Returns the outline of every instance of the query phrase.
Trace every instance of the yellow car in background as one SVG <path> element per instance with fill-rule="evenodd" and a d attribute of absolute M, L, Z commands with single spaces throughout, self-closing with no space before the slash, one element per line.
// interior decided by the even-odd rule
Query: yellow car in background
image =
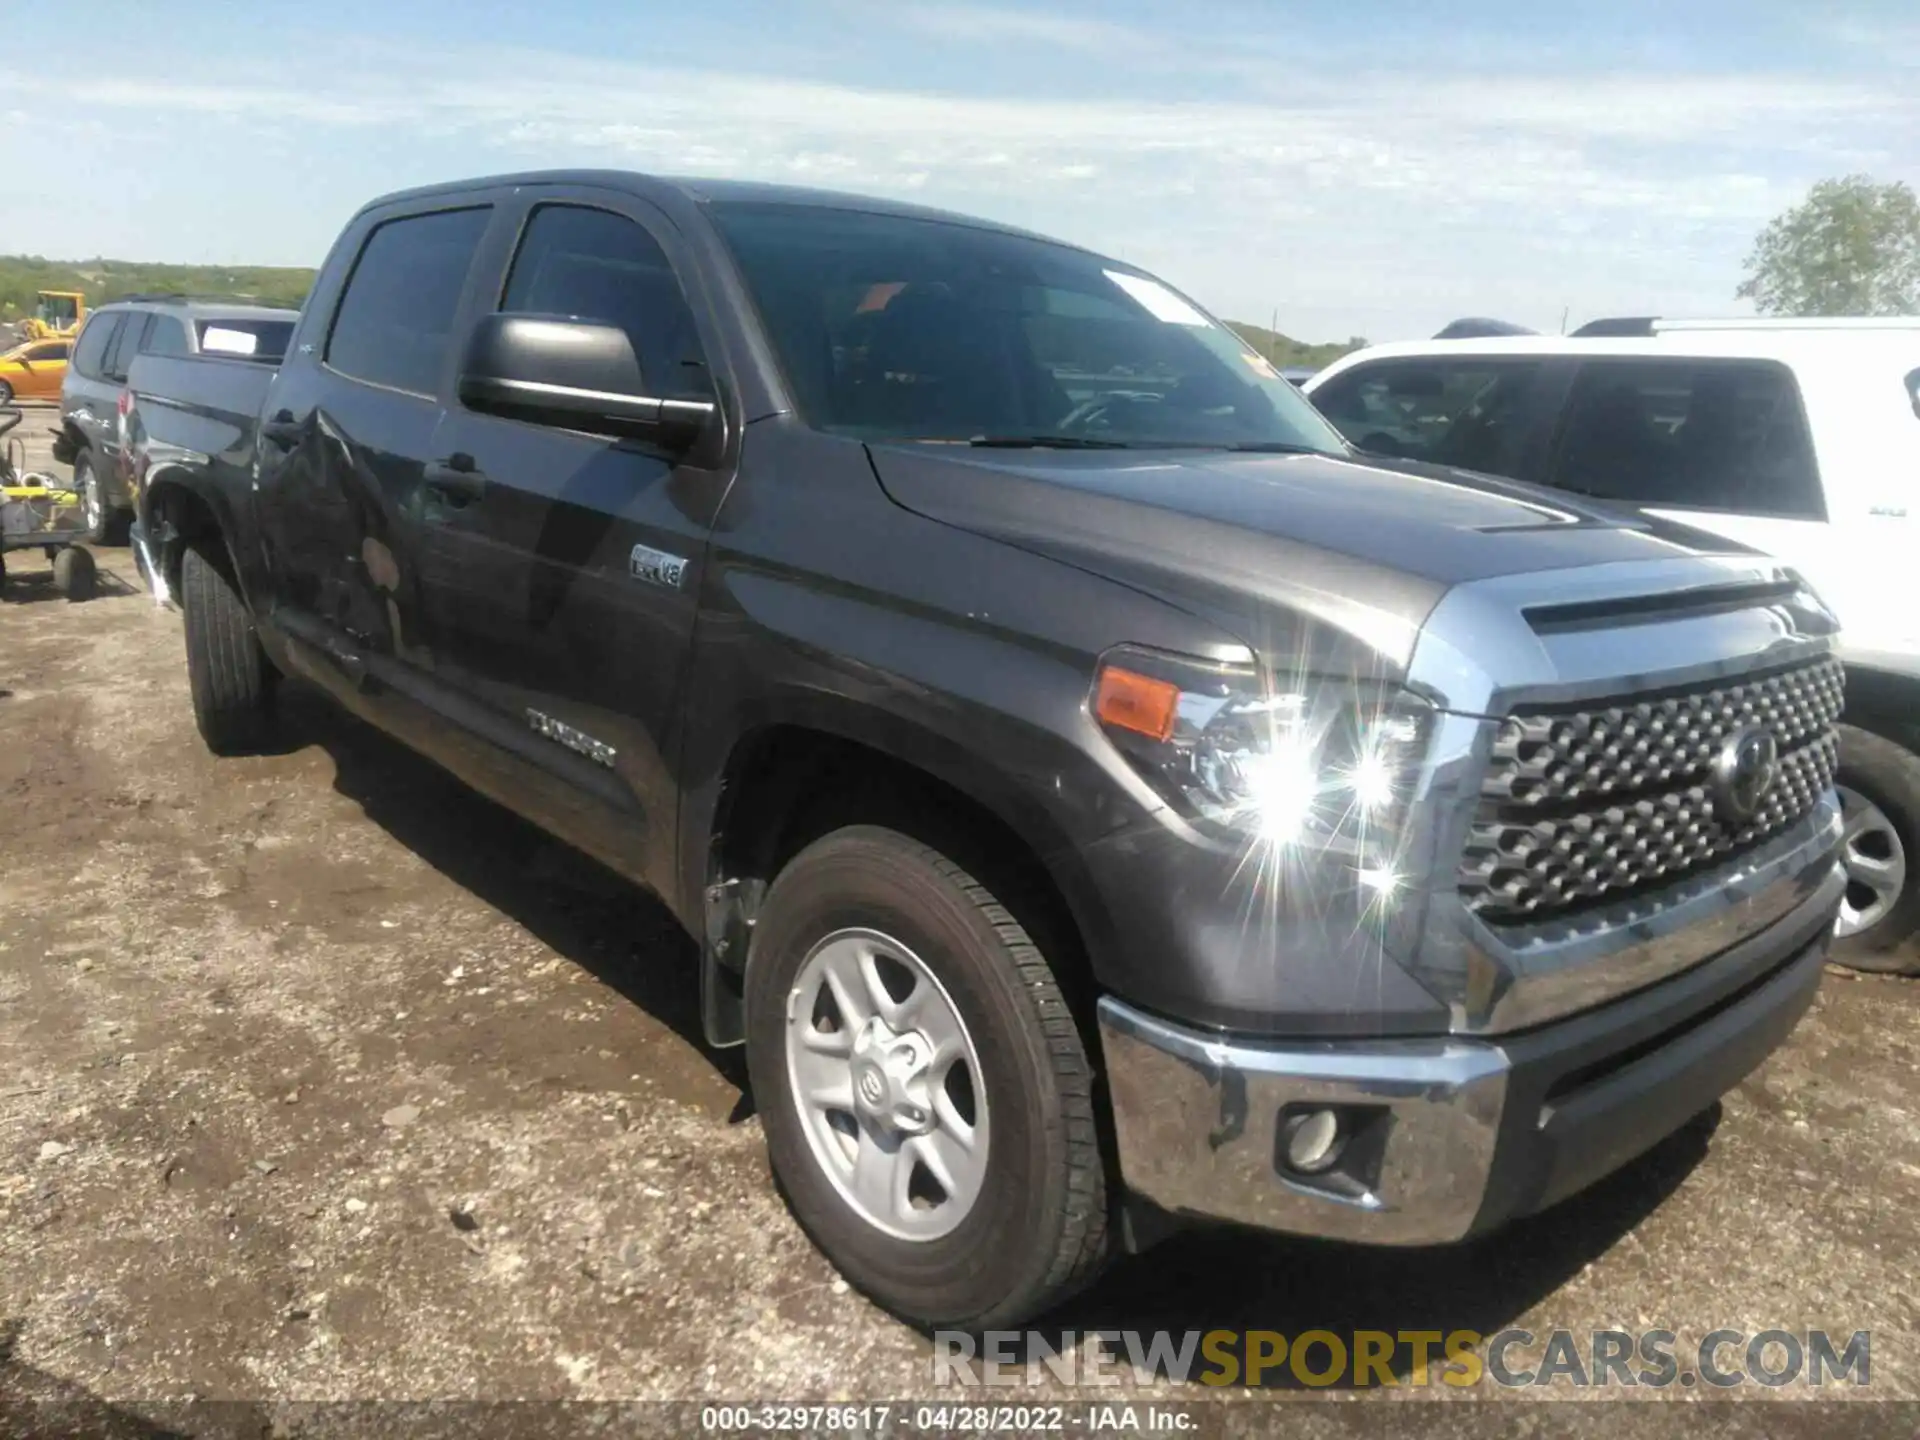
<path fill-rule="evenodd" d="M 30 341 L 0 354 L 0 405 L 11 404 L 16 398 L 58 400 L 66 372 L 71 348 L 69 339 Z"/>

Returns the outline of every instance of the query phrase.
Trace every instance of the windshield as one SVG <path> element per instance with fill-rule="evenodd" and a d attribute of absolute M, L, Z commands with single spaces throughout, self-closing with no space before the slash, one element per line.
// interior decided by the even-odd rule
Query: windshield
<path fill-rule="evenodd" d="M 710 212 L 739 263 L 806 420 L 817 428 L 867 439 L 1077 443 L 1154 447 L 1235 447 L 1348 453 L 1342 438 L 1264 358 L 1169 288 L 1138 271 L 1062 245 L 963 224 L 824 207 L 716 202 Z"/>

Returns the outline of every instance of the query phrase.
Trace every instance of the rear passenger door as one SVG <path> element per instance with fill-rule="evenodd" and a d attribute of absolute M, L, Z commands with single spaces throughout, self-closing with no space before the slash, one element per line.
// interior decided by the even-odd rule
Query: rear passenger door
<path fill-rule="evenodd" d="M 465 409 L 454 399 L 432 461 L 450 483 L 442 494 L 429 493 L 422 517 L 440 561 L 427 578 L 426 628 L 439 679 L 462 689 L 507 747 L 527 752 L 562 788 L 601 811 L 602 834 L 579 837 L 589 848 L 664 889 L 671 879 L 675 785 L 672 780 L 683 675 L 691 644 L 701 563 L 726 475 L 644 440 L 615 440 Z M 517 217 L 516 236 L 487 308 L 617 324 L 631 339 L 649 389 L 665 398 L 714 400 L 716 342 L 672 224 L 637 197 L 582 189 L 540 188 Z"/>
<path fill-rule="evenodd" d="M 440 199 L 418 201 L 367 217 L 342 241 L 352 251 L 342 280 L 330 265 L 327 296 L 316 298 L 325 322 L 306 325 L 269 394 L 260 453 L 257 520 L 266 543 L 275 624 L 337 665 L 352 685 L 371 672 L 386 686 L 429 701 L 422 677 L 432 669 L 420 635 L 419 608 L 424 469 L 433 449 L 450 372 L 451 339 L 471 270 L 494 213 L 486 203 Z"/>
<path fill-rule="evenodd" d="M 84 440 L 87 446 L 103 456 L 110 456 L 117 443 L 117 390 L 107 375 L 108 358 L 129 316 L 125 310 L 95 312 L 84 325 L 62 387 L 62 416 Z"/>
<path fill-rule="evenodd" d="M 1566 365 L 1542 358 L 1462 355 L 1387 359 L 1359 364 L 1311 390 L 1312 403 L 1359 449 L 1376 454 L 1462 468 L 1515 479 L 1537 480 L 1544 464 L 1554 404 L 1565 382 Z"/>

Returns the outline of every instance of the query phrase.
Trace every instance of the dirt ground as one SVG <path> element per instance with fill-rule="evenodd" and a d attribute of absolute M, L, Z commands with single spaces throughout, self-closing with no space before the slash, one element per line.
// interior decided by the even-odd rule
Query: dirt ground
<path fill-rule="evenodd" d="M 691 947 L 657 905 L 295 686 L 288 689 L 279 753 L 217 762 L 200 746 L 189 712 L 179 617 L 139 593 L 127 551 L 101 551 L 110 593 L 82 606 L 59 601 L 22 561 L 0 607 L 0 1391 L 132 1408 L 187 1400 L 896 1399 L 931 1395 L 931 1342 L 851 1295 L 798 1231 L 775 1193 L 738 1062 L 700 1045 Z M 1834 976 L 1788 1047 L 1701 1121 L 1617 1177 L 1511 1232 L 1456 1250 L 1390 1254 L 1229 1234 L 1189 1234 L 1132 1260 L 1046 1323 L 1048 1329 L 1597 1329 L 1871 1331 L 1873 1397 L 1920 1398 L 1919 983 Z M 1585 1409 L 1579 1428 L 1623 1433 L 1611 1407 Z M 1127 1398 L 1218 1398 L 1162 1382 Z M 1735 1399 L 1804 1398 L 1746 1386 Z"/>

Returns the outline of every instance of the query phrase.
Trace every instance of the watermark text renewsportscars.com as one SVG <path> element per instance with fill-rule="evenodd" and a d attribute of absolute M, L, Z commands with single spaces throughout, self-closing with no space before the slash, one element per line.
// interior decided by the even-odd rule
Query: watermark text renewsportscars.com
<path fill-rule="evenodd" d="M 1868 1386 L 1871 1382 L 1871 1332 L 1720 1328 L 1690 1340 L 1670 1330 L 1532 1331 L 1514 1328 L 1487 1334 L 1469 1330 L 1308 1330 L 1292 1333 L 1262 1330 L 1157 1331 L 1153 1330 L 935 1332 L 931 1374 L 934 1386 L 1009 1387 L 1026 1385 L 1119 1386 L 1163 1380 L 1214 1386 L 1429 1387 L 1691 1388 Z"/>

